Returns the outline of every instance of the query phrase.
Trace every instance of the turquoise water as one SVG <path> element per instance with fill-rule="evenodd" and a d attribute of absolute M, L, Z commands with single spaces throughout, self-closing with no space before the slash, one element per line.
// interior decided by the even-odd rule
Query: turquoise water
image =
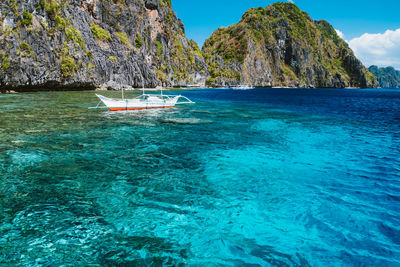
<path fill-rule="evenodd" d="M 184 95 L 197 102 L 193 105 L 182 105 L 170 110 L 115 112 L 86 109 L 97 104 L 94 92 L 55 92 L 0 95 L 0 263 L 31 266 L 84 265 L 216 265 L 241 266 L 245 265 L 334 266 L 353 265 L 400 266 L 400 90 L 340 90 L 258 89 L 249 91 L 213 90 L 184 91 Z M 104 92 L 109 97 L 118 93 Z"/>

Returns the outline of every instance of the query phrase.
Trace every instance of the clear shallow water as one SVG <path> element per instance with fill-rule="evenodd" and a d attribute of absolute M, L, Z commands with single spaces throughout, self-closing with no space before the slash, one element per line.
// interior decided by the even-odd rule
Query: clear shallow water
<path fill-rule="evenodd" d="M 0 95 L 0 263 L 28 265 L 154 265 L 272 265 L 333 266 L 354 265 L 399 266 L 400 259 L 400 90 L 336 90 L 258 89 L 249 91 L 215 90 L 187 91 L 183 94 L 198 103 L 194 105 L 183 105 L 171 110 L 122 112 L 114 113 L 103 110 L 86 110 L 98 103 L 93 92 L 55 92 L 9 95 Z"/>

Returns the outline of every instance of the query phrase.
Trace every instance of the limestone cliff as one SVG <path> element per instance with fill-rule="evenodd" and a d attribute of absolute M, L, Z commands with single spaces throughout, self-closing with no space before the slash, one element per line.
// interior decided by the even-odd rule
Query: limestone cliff
<path fill-rule="evenodd" d="M 374 65 L 369 67 L 369 71 L 378 78 L 379 83 L 381 88 L 393 88 L 400 89 L 400 71 L 397 70 L 392 67 L 383 67 L 379 68 L 379 67 Z"/>
<path fill-rule="evenodd" d="M 184 27 L 173 11 L 170 0 L 3 0 L 0 4 L 0 90 L 34 90 L 43 88 L 60 89 L 85 89 L 97 87 L 154 87 L 158 85 L 171 86 L 205 82 L 208 71 L 202 53 L 195 42 L 187 40 Z"/>
<path fill-rule="evenodd" d="M 229 84 L 242 84 L 261 87 L 268 86 L 301 87 L 331 87 L 335 88 L 354 87 L 378 87 L 377 80 L 362 64 L 355 56 L 345 41 L 340 38 L 332 26 L 327 21 L 313 21 L 308 14 L 300 10 L 296 5 L 289 3 L 277 3 L 264 8 L 249 9 L 243 16 L 238 24 L 223 28 L 219 28 L 205 43 L 203 48 L 210 71 L 210 76 L 206 83 L 212 85 L 223 86 Z"/>

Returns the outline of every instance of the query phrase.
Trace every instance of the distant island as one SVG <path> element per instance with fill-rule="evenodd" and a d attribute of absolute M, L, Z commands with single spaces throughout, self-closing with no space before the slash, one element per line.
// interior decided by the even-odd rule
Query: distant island
<path fill-rule="evenodd" d="M 383 68 L 383 67 L 380 68 L 374 65 L 369 67 L 369 71 L 378 78 L 379 83 L 381 88 L 400 88 L 400 71 L 396 70 L 392 67 L 387 67 Z"/>
<path fill-rule="evenodd" d="M 99 88 L 108 89 L 153 87 L 205 86 L 223 86 L 242 85 L 262 87 L 379 87 L 378 81 L 360 62 L 345 42 L 336 33 L 332 26 L 326 21 L 313 21 L 309 15 L 292 3 L 277 3 L 264 8 L 254 8 L 247 11 L 238 24 L 216 30 L 206 41 L 201 51 L 196 42 L 186 38 L 184 25 L 173 10 L 170 0 L 123 1 L 115 0 L 71 1 L 53 0 L 23 0 L 19 1 L 3 1 L 0 5 L 0 86 L 0 91 L 15 90 L 21 91 L 38 90 L 83 90 Z"/>

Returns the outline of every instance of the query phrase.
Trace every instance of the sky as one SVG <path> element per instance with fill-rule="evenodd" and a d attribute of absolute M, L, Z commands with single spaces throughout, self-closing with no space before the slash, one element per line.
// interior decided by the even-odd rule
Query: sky
<path fill-rule="evenodd" d="M 329 1 L 313 0 L 294 0 L 293 2 L 302 10 L 307 12 L 315 20 L 327 19 L 349 44 L 357 56 L 367 67 L 371 65 L 386 66 L 392 66 L 400 70 L 400 0 L 334 0 Z M 196 41 L 201 47 L 204 42 L 217 28 L 237 23 L 246 10 L 253 7 L 265 7 L 277 1 L 268 0 L 172 0 L 173 8 L 179 18 L 183 20 L 188 38 Z"/>

